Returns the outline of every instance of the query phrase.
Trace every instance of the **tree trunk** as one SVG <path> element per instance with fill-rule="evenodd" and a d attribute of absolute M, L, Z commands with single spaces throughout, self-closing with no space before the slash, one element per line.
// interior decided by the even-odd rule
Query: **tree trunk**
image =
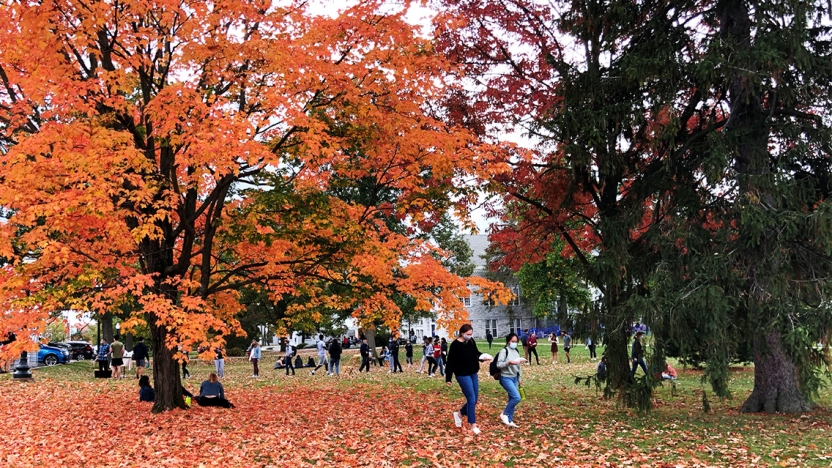
<path fill-rule="evenodd" d="M 373 359 L 377 359 L 378 355 L 376 350 L 375 337 L 375 329 L 365 329 L 364 332 Z"/>
<path fill-rule="evenodd" d="M 630 324 L 625 321 L 621 325 L 619 330 L 609 333 L 607 346 L 604 351 L 609 361 L 608 374 L 608 388 L 616 392 L 621 396 L 621 390 L 625 388 L 631 382 L 631 362 L 629 355 L 628 345 L 630 338 Z"/>
<path fill-rule="evenodd" d="M 134 350 L 133 349 L 133 334 L 129 332 L 125 334 L 124 341 L 125 350 L 130 351 Z"/>
<path fill-rule="evenodd" d="M 112 343 L 114 339 L 113 315 L 109 313 L 104 313 L 101 317 L 101 332 L 102 338 L 106 340 L 108 343 Z"/>
<path fill-rule="evenodd" d="M 174 352 L 166 346 L 167 329 L 164 324 L 158 324 L 155 318 L 151 313 L 148 320 L 150 328 L 153 354 L 153 373 L 155 392 L 155 402 L 152 408 L 152 413 L 158 413 L 176 408 L 188 408 L 185 404 L 181 389 L 181 383 L 179 371 L 179 363 L 173 358 Z"/>
<path fill-rule="evenodd" d="M 812 406 L 799 389 L 795 364 L 782 347 L 780 334 L 774 330 L 763 336 L 754 337 L 754 354 L 755 372 L 754 389 L 741 408 L 744 413 L 765 411 L 767 413 L 793 413 L 809 411 Z"/>
<path fill-rule="evenodd" d="M 729 67 L 728 94 L 731 114 L 724 131 L 735 139 L 735 164 L 739 177 L 740 192 L 753 199 L 765 201 L 771 211 L 779 206 L 776 195 L 771 192 L 771 181 L 766 182 L 771 170 L 768 151 L 769 127 L 760 92 L 751 76 L 758 68 L 753 51 L 752 18 L 747 3 L 743 0 L 721 0 L 718 5 L 721 38 L 727 45 L 732 55 L 725 57 Z M 753 319 L 755 378 L 753 392 L 740 409 L 744 412 L 781 412 L 790 413 L 806 411 L 812 407 L 800 389 L 794 362 L 782 346 L 780 334 L 772 329 L 773 317 L 764 317 Z M 778 269 L 772 267 L 777 261 L 777 233 L 767 228 L 758 245 L 747 248 L 745 255 L 747 266 L 746 274 L 756 313 L 765 315 L 768 309 L 767 304 L 778 299 L 768 292 L 771 284 L 766 275 Z M 741 232 L 754 228 L 740 224 Z"/>

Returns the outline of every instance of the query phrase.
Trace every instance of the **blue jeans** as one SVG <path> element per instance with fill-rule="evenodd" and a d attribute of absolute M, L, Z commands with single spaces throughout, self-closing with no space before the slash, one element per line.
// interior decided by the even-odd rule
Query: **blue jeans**
<path fill-rule="evenodd" d="M 503 377 L 501 376 L 499 380 L 501 386 L 506 390 L 508 397 L 508 401 L 505 409 L 503 413 L 507 416 L 509 421 L 513 423 L 513 418 L 516 405 L 522 400 L 518 389 L 519 385 L 519 379 L 517 376 L 511 377 Z"/>
<path fill-rule="evenodd" d="M 457 381 L 466 399 L 466 402 L 459 411 L 462 416 L 467 416 L 468 424 L 476 424 L 475 408 L 477 403 L 478 395 L 478 377 L 477 373 L 472 375 L 464 376 L 456 376 Z"/>
<path fill-rule="evenodd" d="M 632 358 L 634 359 L 632 363 L 632 377 L 633 375 L 634 377 L 638 367 L 640 366 L 644 372 L 645 376 L 648 373 L 646 367 L 645 361 L 641 358 Z"/>
<path fill-rule="evenodd" d="M 340 371 L 340 358 L 336 359 L 331 359 L 329 363 L 330 368 L 330 372 L 336 375 L 339 375 Z"/>
<path fill-rule="evenodd" d="M 442 357 L 439 358 L 436 358 L 437 365 L 439 369 L 440 373 L 440 375 L 444 377 L 445 373 L 444 368 L 445 370 L 444 361 Z"/>

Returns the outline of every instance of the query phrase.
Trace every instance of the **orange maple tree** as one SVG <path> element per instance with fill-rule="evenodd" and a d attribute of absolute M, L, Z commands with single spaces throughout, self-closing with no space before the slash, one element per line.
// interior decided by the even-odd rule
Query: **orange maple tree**
<path fill-rule="evenodd" d="M 266 0 L 230 1 L 135 0 L 99 1 L 50 0 L 42 2 L 9 2 L 0 11 L 0 150 L 0 203 L 6 220 L 0 227 L 0 255 L 4 260 L 0 282 L 0 331 L 16 331 L 21 339 L 8 350 L 12 355 L 32 345 L 52 311 L 68 309 L 98 311 L 133 310 L 122 330 L 146 321 L 151 331 L 157 394 L 154 412 L 184 406 L 180 391 L 176 348 L 221 346 L 226 335 L 243 332 L 234 317 L 241 311 L 240 287 L 261 288 L 276 298 L 299 294 L 306 299 L 291 312 L 316 317 L 325 308 L 351 308 L 359 321 L 381 319 L 393 327 L 401 313 L 389 295 L 395 291 L 415 297 L 418 309 L 437 311 L 449 327 L 467 318 L 459 297 L 467 294 L 467 280 L 448 273 L 437 260 L 445 254 L 413 234 L 430 229 L 433 220 L 454 207 L 464 217 L 471 190 L 455 181 L 483 169 L 487 154 L 470 132 L 444 123 L 436 106 L 450 90 L 441 79 L 450 67 L 404 19 L 408 3 L 393 11 L 381 1 L 364 1 L 334 16 L 310 14 L 305 1 L 276 6 Z M 390 192 L 387 201 L 360 203 L 332 195 L 334 182 L 361 180 Z M 340 283 L 359 293 L 341 296 L 329 294 L 326 283 Z M 408 227 L 408 233 L 393 230 L 383 222 L 390 215 Z"/>

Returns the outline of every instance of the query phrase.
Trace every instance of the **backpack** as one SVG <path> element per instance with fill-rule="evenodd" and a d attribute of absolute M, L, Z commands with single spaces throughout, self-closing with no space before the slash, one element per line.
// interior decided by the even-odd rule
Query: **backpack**
<path fill-rule="evenodd" d="M 494 358 L 489 365 L 489 373 L 495 380 L 499 380 L 501 376 L 501 370 L 497 366 L 497 362 L 499 359 L 499 354 Z M 507 356 L 507 346 L 502 349 L 505 350 Z"/>
<path fill-rule="evenodd" d="M 528 335 L 523 335 L 521 339 L 522 344 L 525 348 L 527 346 L 528 342 Z"/>

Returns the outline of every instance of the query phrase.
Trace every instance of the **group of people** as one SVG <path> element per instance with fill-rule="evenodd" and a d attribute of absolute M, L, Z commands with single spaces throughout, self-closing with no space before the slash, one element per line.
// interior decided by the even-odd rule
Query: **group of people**
<path fill-rule="evenodd" d="M 447 385 L 452 385 L 454 377 L 466 402 L 458 410 L 452 412 L 454 424 L 461 429 L 466 421 L 471 432 L 476 435 L 482 433 L 477 424 L 476 409 L 478 401 L 480 364 L 496 359 L 494 366 L 498 372 L 492 373 L 506 392 L 507 402 L 499 417 L 500 422 L 510 427 L 519 427 L 515 420 L 515 409 L 522 399 L 521 392 L 523 371 L 521 366 L 535 352 L 536 340 L 534 333 L 529 333 L 523 346 L 526 350 L 526 358 L 521 357 L 518 347 L 524 340 L 515 333 L 507 334 L 505 346 L 493 357 L 480 351 L 473 339 L 473 327 L 467 323 L 460 328 L 456 339 L 449 345 L 445 339 L 423 337 L 423 358 L 419 371 L 428 363 L 428 375 L 433 376 L 437 370 L 444 376 Z M 217 373 L 212 372 L 200 386 L 199 394 L 193 399 L 201 406 L 235 407 L 226 399 L 224 389 Z M 341 340 L 335 339 L 326 342 L 321 334 L 317 346 L 318 362 L 311 374 L 326 366 L 327 375 L 338 375 L 342 349 Z M 644 349 L 641 339 L 643 332 L 637 331 L 634 338 L 632 352 L 632 375 L 640 366 L 646 374 L 647 369 L 643 359 Z M 390 372 L 402 372 L 398 358 L 399 348 L 398 340 L 392 339 L 382 350 L 382 356 L 390 360 Z M 140 376 L 140 401 L 154 401 L 155 396 L 148 377 Z M 255 377 L 259 375 L 260 345 L 254 340 L 248 351 L 249 359 L 252 363 Z M 369 369 L 370 351 L 366 338 L 362 336 L 360 351 L 362 362 L 360 370 Z M 294 375 L 292 360 L 297 352 L 288 342 L 283 360 L 287 375 L 290 369 Z M 608 373 L 608 358 L 603 356 L 597 367 L 598 377 L 605 379 Z M 409 338 L 405 344 L 406 362 L 409 367 L 413 365 L 413 344 Z M 668 363 L 660 376 L 665 379 L 676 379 L 676 371 Z M 568 353 L 572 339 L 563 331 L 564 349 Z M 193 396 L 182 386 L 183 396 Z M 552 342 L 557 343 L 556 337 L 550 336 Z M 489 349 L 494 337 L 489 337 Z M 379 364 L 384 363 L 381 356 Z"/>
<path fill-rule="evenodd" d="M 571 363 L 572 337 L 568 334 L 566 330 L 561 330 L 559 335 L 553 332 L 548 335 L 548 339 L 550 343 L 551 359 L 553 365 L 559 363 L 559 338 L 563 343 L 563 348 L 567 363 Z M 532 364 L 531 358 L 533 354 L 537 366 L 540 364 L 537 348 L 539 343 L 536 332 L 525 329 L 518 337 L 519 342 L 522 346 L 524 350 L 524 362 Z M 596 350 L 596 342 L 591 338 L 586 338 L 586 344 L 590 352 L 590 357 L 593 361 L 597 359 Z M 491 349 L 494 338 L 490 331 L 486 331 L 486 338 L 490 350 Z"/>
<path fill-rule="evenodd" d="M 102 338 L 99 344 L 96 360 L 99 372 L 108 373 L 113 378 L 124 378 L 123 368 L 125 367 L 125 347 L 116 335 L 111 343 Z M 138 337 L 137 342 L 133 349 L 132 360 L 136 363 L 135 376 L 138 379 L 144 375 L 145 369 L 148 365 L 149 361 L 149 349 L 145 343 L 143 337 Z"/>
<path fill-rule="evenodd" d="M 196 401 L 200 406 L 204 406 L 228 408 L 234 408 L 234 405 L 227 400 L 224 389 L 217 374 L 212 372 L 205 381 L 201 383 L 198 395 L 196 397 L 182 385 L 181 388 L 182 395 L 187 405 L 190 405 L 190 401 Z M 151 384 L 148 376 L 144 375 L 139 378 L 139 402 L 155 402 L 155 392 Z"/>

